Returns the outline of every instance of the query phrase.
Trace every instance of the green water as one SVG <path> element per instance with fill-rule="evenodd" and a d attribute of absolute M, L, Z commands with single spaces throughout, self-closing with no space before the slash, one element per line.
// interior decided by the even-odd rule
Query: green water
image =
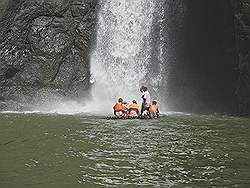
<path fill-rule="evenodd" d="M 152 187 L 156 186 L 167 187 L 250 187 L 250 119 L 244 118 L 201 116 L 178 116 L 174 115 L 156 120 L 107 120 L 103 117 L 97 117 L 84 115 L 53 115 L 31 114 L 0 114 L 0 188 L 57 188 L 98 187 L 102 185 L 132 187 Z"/>

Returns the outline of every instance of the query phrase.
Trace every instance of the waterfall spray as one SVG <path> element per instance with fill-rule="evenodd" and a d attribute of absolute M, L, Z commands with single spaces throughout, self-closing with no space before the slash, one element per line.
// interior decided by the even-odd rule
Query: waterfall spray
<path fill-rule="evenodd" d="M 150 36 L 155 2 L 152 0 L 102 0 L 98 18 L 97 35 L 97 39 L 96 48 L 92 54 L 91 59 L 92 85 L 92 100 L 85 108 L 93 113 L 97 109 L 97 111 L 108 112 L 112 111 L 112 106 L 119 96 L 129 101 L 135 99 L 140 100 L 140 95 L 139 88 L 141 84 L 145 82 L 145 76 L 147 75 L 150 58 L 151 45 L 150 44 Z"/>

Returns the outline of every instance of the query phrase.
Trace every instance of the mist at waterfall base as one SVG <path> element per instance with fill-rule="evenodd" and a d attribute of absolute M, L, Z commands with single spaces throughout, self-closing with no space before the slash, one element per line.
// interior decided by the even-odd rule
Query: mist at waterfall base
<path fill-rule="evenodd" d="M 151 50 L 150 39 L 151 41 L 151 32 L 155 2 L 151 0 L 144 1 L 140 0 L 136 1 L 128 1 L 120 0 L 116 1 L 112 0 L 104 0 L 106 1 L 101 1 L 102 7 L 99 13 L 97 32 L 96 48 L 91 57 L 92 87 L 92 100 L 87 103 L 86 110 L 92 112 L 110 112 L 115 102 L 121 97 L 127 102 L 131 102 L 134 100 L 141 101 L 141 94 L 139 90 L 140 86 L 141 86 L 148 82 L 146 77 L 149 71 L 149 67 Z"/>

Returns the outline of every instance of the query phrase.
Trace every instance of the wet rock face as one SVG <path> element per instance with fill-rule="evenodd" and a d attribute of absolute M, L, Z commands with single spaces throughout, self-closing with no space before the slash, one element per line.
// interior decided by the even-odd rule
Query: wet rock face
<path fill-rule="evenodd" d="M 239 106 L 240 114 L 246 115 L 250 115 L 250 0 L 243 0 L 239 1 L 239 6 L 235 16 L 238 24 L 238 35 L 239 65 L 239 70 L 240 74 L 238 84 L 237 92 L 236 92 L 239 99 Z"/>
<path fill-rule="evenodd" d="M 170 110 L 200 113 L 225 113 L 245 115 L 250 115 L 250 0 L 193 0 L 183 1 L 175 0 L 171 5 L 172 8 L 177 7 L 184 3 L 183 17 L 178 17 L 178 12 L 182 8 L 172 9 L 174 15 L 167 16 L 170 20 L 171 38 L 168 43 L 175 47 L 167 47 L 170 52 L 168 55 L 171 65 L 167 70 L 169 74 L 167 89 L 164 93 L 167 93 L 167 102 Z M 172 13 L 169 9 L 168 13 Z"/>
<path fill-rule="evenodd" d="M 96 14 L 97 0 L 10 0 L 5 2 L 6 8 L 1 15 L 0 29 L 0 101 L 2 101 L 0 108 L 18 100 L 20 106 L 26 104 L 35 103 L 42 98 L 52 95 L 75 97 L 83 97 L 89 87 L 90 70 L 89 65 L 89 55 L 91 47 L 90 42 L 93 41 L 96 18 Z"/>
<path fill-rule="evenodd" d="M 170 66 L 166 72 L 169 72 L 167 87 L 167 102 L 170 110 L 177 111 L 182 111 L 198 113 L 237 113 L 237 97 L 235 93 L 238 77 L 237 65 L 238 66 L 237 58 L 234 21 L 233 8 L 229 0 L 190 0 L 186 1 L 176 0 L 172 7 L 179 7 L 171 10 L 174 12 L 169 17 L 169 22 L 171 30 L 169 43 L 170 45 L 170 53 L 166 55 L 169 57 Z"/>
<path fill-rule="evenodd" d="M 1 0 L 0 3 L 0 17 L 3 15 L 8 4 L 8 1 L 10 0 Z"/>

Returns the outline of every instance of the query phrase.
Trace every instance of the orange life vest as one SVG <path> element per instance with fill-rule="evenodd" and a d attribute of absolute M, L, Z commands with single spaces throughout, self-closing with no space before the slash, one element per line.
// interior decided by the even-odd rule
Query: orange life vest
<path fill-rule="evenodd" d="M 139 110 L 139 106 L 140 107 L 138 104 L 132 103 L 134 104 L 130 104 L 128 108 L 131 109 L 135 110 L 133 109 L 138 110 Z"/>
<path fill-rule="evenodd" d="M 114 107 L 114 110 L 117 111 L 123 111 L 124 109 L 124 105 L 121 103 L 117 102 Z"/>

